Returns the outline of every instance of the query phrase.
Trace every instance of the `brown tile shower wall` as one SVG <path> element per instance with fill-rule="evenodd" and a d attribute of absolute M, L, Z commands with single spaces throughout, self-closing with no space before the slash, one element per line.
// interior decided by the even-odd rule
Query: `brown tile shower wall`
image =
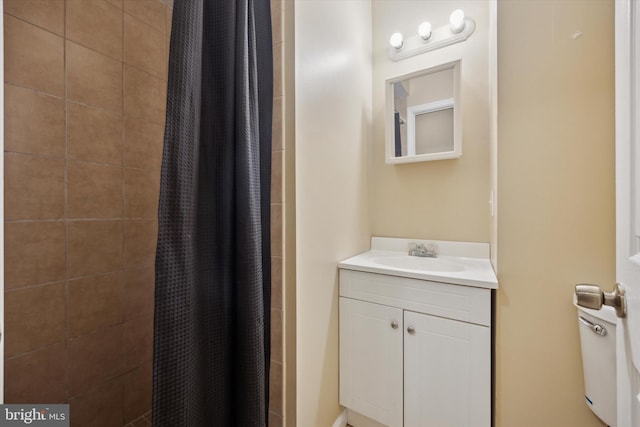
<path fill-rule="evenodd" d="M 151 401 L 151 376 L 154 261 L 157 226 L 156 215 L 164 123 L 168 43 L 171 11 L 161 0 L 4 0 L 5 50 L 5 310 L 6 316 L 5 391 L 6 403 L 70 403 L 73 426 L 121 426 L 149 411 Z"/>
<path fill-rule="evenodd" d="M 270 427 L 280 427 L 285 425 L 285 404 L 284 400 L 285 390 L 284 323 L 285 319 L 283 295 L 284 287 L 284 191 L 283 170 L 284 156 L 283 108 L 284 101 L 282 55 L 284 42 L 282 25 L 283 21 L 283 0 L 271 0 L 274 72 L 274 80 L 272 160 L 271 222 L 272 242 L 272 294 L 271 317 L 271 348 L 269 423 Z"/>

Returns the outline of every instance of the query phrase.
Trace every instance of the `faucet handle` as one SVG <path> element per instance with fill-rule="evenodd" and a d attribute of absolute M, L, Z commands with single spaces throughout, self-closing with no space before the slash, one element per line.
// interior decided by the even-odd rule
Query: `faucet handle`
<path fill-rule="evenodd" d="M 408 253 L 410 256 L 431 257 L 437 257 L 438 253 L 438 249 L 437 244 L 433 242 L 428 243 L 409 242 L 409 249 Z"/>
<path fill-rule="evenodd" d="M 423 244 L 415 242 L 410 242 L 408 245 L 408 255 L 411 256 L 419 256 L 426 251 L 424 247 Z"/>
<path fill-rule="evenodd" d="M 427 254 L 430 256 L 436 257 L 438 254 L 438 247 L 437 243 L 432 242 L 425 245 Z"/>

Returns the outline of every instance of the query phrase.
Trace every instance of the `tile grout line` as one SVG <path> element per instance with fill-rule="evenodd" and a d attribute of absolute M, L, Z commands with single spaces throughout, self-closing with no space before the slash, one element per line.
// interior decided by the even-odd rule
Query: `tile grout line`
<path fill-rule="evenodd" d="M 5 221 L 5 223 L 10 223 L 14 224 L 23 223 L 45 223 L 62 222 L 66 221 L 71 222 L 99 222 L 130 221 L 155 221 L 158 219 L 155 217 L 131 217 L 127 218 L 123 217 L 97 217 L 91 218 L 80 217 L 76 218 L 40 219 L 10 219 Z"/>
<path fill-rule="evenodd" d="M 3 84 L 16 88 L 29 91 L 39 95 L 56 99 L 65 102 L 65 96 L 59 96 L 34 87 L 26 86 L 11 81 L 5 80 Z M 68 99 L 66 102 L 110 114 L 118 114 L 118 109 L 111 109 L 103 106 L 87 103 L 80 100 Z M 137 115 L 129 115 L 130 118 L 156 125 L 164 125 L 159 121 L 155 121 L 147 116 Z M 126 64 L 127 66 L 137 70 L 138 71 L 146 74 L 152 78 L 160 81 L 166 84 L 166 79 L 157 77 L 133 65 Z"/>
<path fill-rule="evenodd" d="M 57 345 L 64 344 L 63 342 L 54 342 L 56 343 L 47 344 L 43 346 L 33 349 L 32 349 L 19 353 L 9 356 L 5 356 L 4 362 L 5 362 L 42 351 L 48 349 Z"/>
<path fill-rule="evenodd" d="M 89 279 L 121 273 L 126 274 L 124 273 L 135 271 L 145 270 L 153 267 L 153 261 L 146 264 L 139 264 L 132 266 L 125 267 L 121 270 L 112 270 L 104 272 L 99 272 L 85 275 L 70 277 L 66 280 L 70 282 Z M 58 284 L 64 283 L 65 279 L 64 278 L 60 280 L 41 282 L 20 286 L 6 290 L 5 293 L 13 293 L 35 288 Z"/>
<path fill-rule="evenodd" d="M 79 41 L 67 37 L 66 32 L 66 4 L 65 2 L 64 11 L 64 27 L 62 35 L 48 29 L 36 23 L 30 21 L 22 17 L 9 12 L 4 11 L 3 14 L 9 16 L 24 23 L 46 32 L 51 35 L 61 38 L 64 42 L 68 41 L 78 45 L 115 61 L 120 61 L 120 59 L 116 58 L 110 54 L 98 50 Z M 155 32 L 166 36 L 166 23 L 164 32 L 153 25 L 137 16 L 120 9 L 122 13 L 123 21 L 124 26 L 124 16 L 126 15 L 134 19 L 135 19 Z M 117 6 L 111 5 L 107 2 L 105 3 L 108 4 L 112 7 L 119 9 Z M 164 20 L 166 21 L 166 15 Z"/>
<path fill-rule="evenodd" d="M 125 30 L 125 6 L 123 0 L 122 5 L 121 34 L 122 64 L 121 62 L 122 74 L 121 96 L 122 100 L 120 113 L 122 126 L 121 133 L 121 140 L 122 156 L 121 160 L 122 170 L 122 197 L 121 214 L 123 218 L 122 223 L 121 267 L 122 271 L 121 280 L 122 327 L 122 342 L 124 347 L 122 350 L 122 359 L 123 365 L 126 369 L 126 336 L 125 331 L 126 289 L 124 277 L 126 241 L 126 221 L 124 218 L 126 214 L 126 187 L 125 183 L 126 177 L 125 171 L 126 163 L 126 119 L 125 115 L 126 85 L 126 71 L 125 59 L 126 55 Z M 122 396 L 122 425 L 126 425 L 126 374 L 123 372 L 121 376 L 122 380 L 120 384 Z"/>
<path fill-rule="evenodd" d="M 99 382 L 91 385 L 83 391 L 76 393 L 69 397 L 74 399 L 91 393 L 95 391 L 105 384 L 123 377 L 140 368 L 149 362 L 145 362 L 135 367 L 128 369 L 125 368 L 121 373 L 113 374 L 109 375 L 105 377 Z M 95 334 L 95 330 L 93 333 L 87 335 Z M 123 419 L 123 427 L 124 425 L 124 417 Z M 117 325 L 111 325 L 114 326 L 119 326 Z M 124 383 L 124 380 L 121 382 Z"/>
<path fill-rule="evenodd" d="M 112 329 L 121 326 L 124 328 L 124 321 L 120 321 L 115 323 L 106 324 L 99 327 L 80 334 L 69 337 L 68 341 L 73 341 L 92 335 L 99 333 L 106 329 Z M 5 358 L 5 361 L 16 359 L 20 357 L 36 353 L 64 343 L 59 341 L 58 342 L 50 343 L 31 349 L 10 355 Z M 132 317 L 127 321 L 140 321 L 153 316 L 153 312 L 145 312 L 145 313 Z M 125 368 L 123 372 L 127 373 L 149 362 L 148 360 L 129 368 Z M 76 394 L 68 397 L 75 397 L 79 395 Z M 112 379 L 118 376 L 117 374 L 115 377 L 107 377 Z"/>
<path fill-rule="evenodd" d="M 30 157 L 38 159 L 51 160 L 63 160 L 65 156 L 58 156 L 46 154 L 21 152 L 17 151 L 5 150 L 4 153 L 7 154 L 24 157 Z M 79 163 L 85 165 L 91 165 L 110 168 L 120 168 L 124 167 L 114 163 L 109 163 L 87 160 L 68 158 L 69 162 Z M 125 167 L 132 170 L 151 172 L 155 173 L 160 171 L 160 168 L 149 168 L 133 166 Z"/>
<path fill-rule="evenodd" d="M 67 34 L 67 3 L 65 0 L 63 8 L 63 34 L 62 38 L 63 46 L 63 53 L 64 115 L 64 155 L 63 159 L 64 175 L 64 208 L 63 213 L 64 235 L 64 273 L 63 277 L 64 281 L 65 305 L 64 310 L 65 315 L 64 332 L 65 362 L 65 403 L 68 403 L 69 397 L 69 384 L 70 380 L 69 369 L 70 365 L 69 360 L 69 303 L 68 264 L 68 251 L 69 247 L 68 230 L 68 170 L 67 166 L 68 152 L 68 107 L 67 84 L 67 45 L 66 40 Z"/>
<path fill-rule="evenodd" d="M 162 30 L 158 29 L 159 28 L 142 18 L 129 12 L 125 11 L 125 8 L 123 4 L 123 13 L 140 21 L 153 29 L 158 32 L 162 32 Z M 165 34 L 166 32 L 166 22 L 165 24 Z M 163 9 L 167 6 L 165 5 L 164 5 Z M 166 16 L 165 19 L 166 21 Z"/>
<path fill-rule="evenodd" d="M 27 90 L 33 92 L 39 95 L 50 97 L 61 101 L 65 101 L 65 95 L 61 96 L 50 93 L 45 91 L 41 89 L 29 87 L 18 83 L 7 80 L 5 79 L 4 84 L 12 87 Z"/>
<path fill-rule="evenodd" d="M 284 273 L 285 255 L 285 184 L 285 163 L 286 154 L 284 150 L 284 128 L 285 116 L 284 111 L 285 101 L 284 78 L 285 47 L 284 42 L 284 2 L 279 0 L 279 10 L 279 32 L 276 36 L 277 42 L 272 47 L 272 51 L 279 50 L 280 64 L 274 64 L 274 75 L 276 67 L 281 72 L 273 78 L 278 79 L 280 88 L 279 93 L 273 93 L 273 104 L 279 103 L 280 122 L 278 132 L 280 139 L 275 150 L 272 143 L 272 156 L 275 152 L 280 157 L 279 186 L 276 190 L 280 213 L 280 247 L 277 255 L 272 253 L 272 260 L 280 263 L 280 273 L 278 278 L 280 299 L 278 311 L 280 315 L 280 329 L 281 341 L 280 345 L 281 359 L 281 369 L 280 388 L 277 392 L 281 397 L 280 406 L 275 413 L 281 418 L 283 425 L 287 406 L 285 390 L 286 374 L 286 317 L 284 312 L 285 304 L 285 286 Z M 272 125 L 272 139 L 273 137 L 273 123 Z M 273 292 L 273 279 L 272 281 L 272 294 Z"/>

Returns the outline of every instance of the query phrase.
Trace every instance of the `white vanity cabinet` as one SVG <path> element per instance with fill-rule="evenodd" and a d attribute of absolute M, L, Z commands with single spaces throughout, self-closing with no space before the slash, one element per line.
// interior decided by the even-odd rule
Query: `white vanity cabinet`
<path fill-rule="evenodd" d="M 403 426 L 403 310 L 379 304 L 375 304 L 354 299 L 340 297 L 340 404 L 388 426 Z"/>
<path fill-rule="evenodd" d="M 340 269 L 340 404 L 388 427 L 490 427 L 491 421 L 491 289 L 467 286 L 366 272 Z"/>
<path fill-rule="evenodd" d="M 489 327 L 417 313 L 404 311 L 404 426 L 408 427 L 447 426 L 490 427 L 490 410 L 491 376 L 490 344 L 491 340 Z"/>

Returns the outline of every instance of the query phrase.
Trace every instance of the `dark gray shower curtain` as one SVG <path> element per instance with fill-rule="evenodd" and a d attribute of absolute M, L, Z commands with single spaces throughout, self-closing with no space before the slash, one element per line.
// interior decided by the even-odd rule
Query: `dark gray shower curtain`
<path fill-rule="evenodd" d="M 170 52 L 167 106 L 159 211 L 159 229 L 156 263 L 153 388 L 153 427 L 246 426 L 267 426 L 270 325 L 270 213 L 272 68 L 270 0 L 175 0 Z"/>

